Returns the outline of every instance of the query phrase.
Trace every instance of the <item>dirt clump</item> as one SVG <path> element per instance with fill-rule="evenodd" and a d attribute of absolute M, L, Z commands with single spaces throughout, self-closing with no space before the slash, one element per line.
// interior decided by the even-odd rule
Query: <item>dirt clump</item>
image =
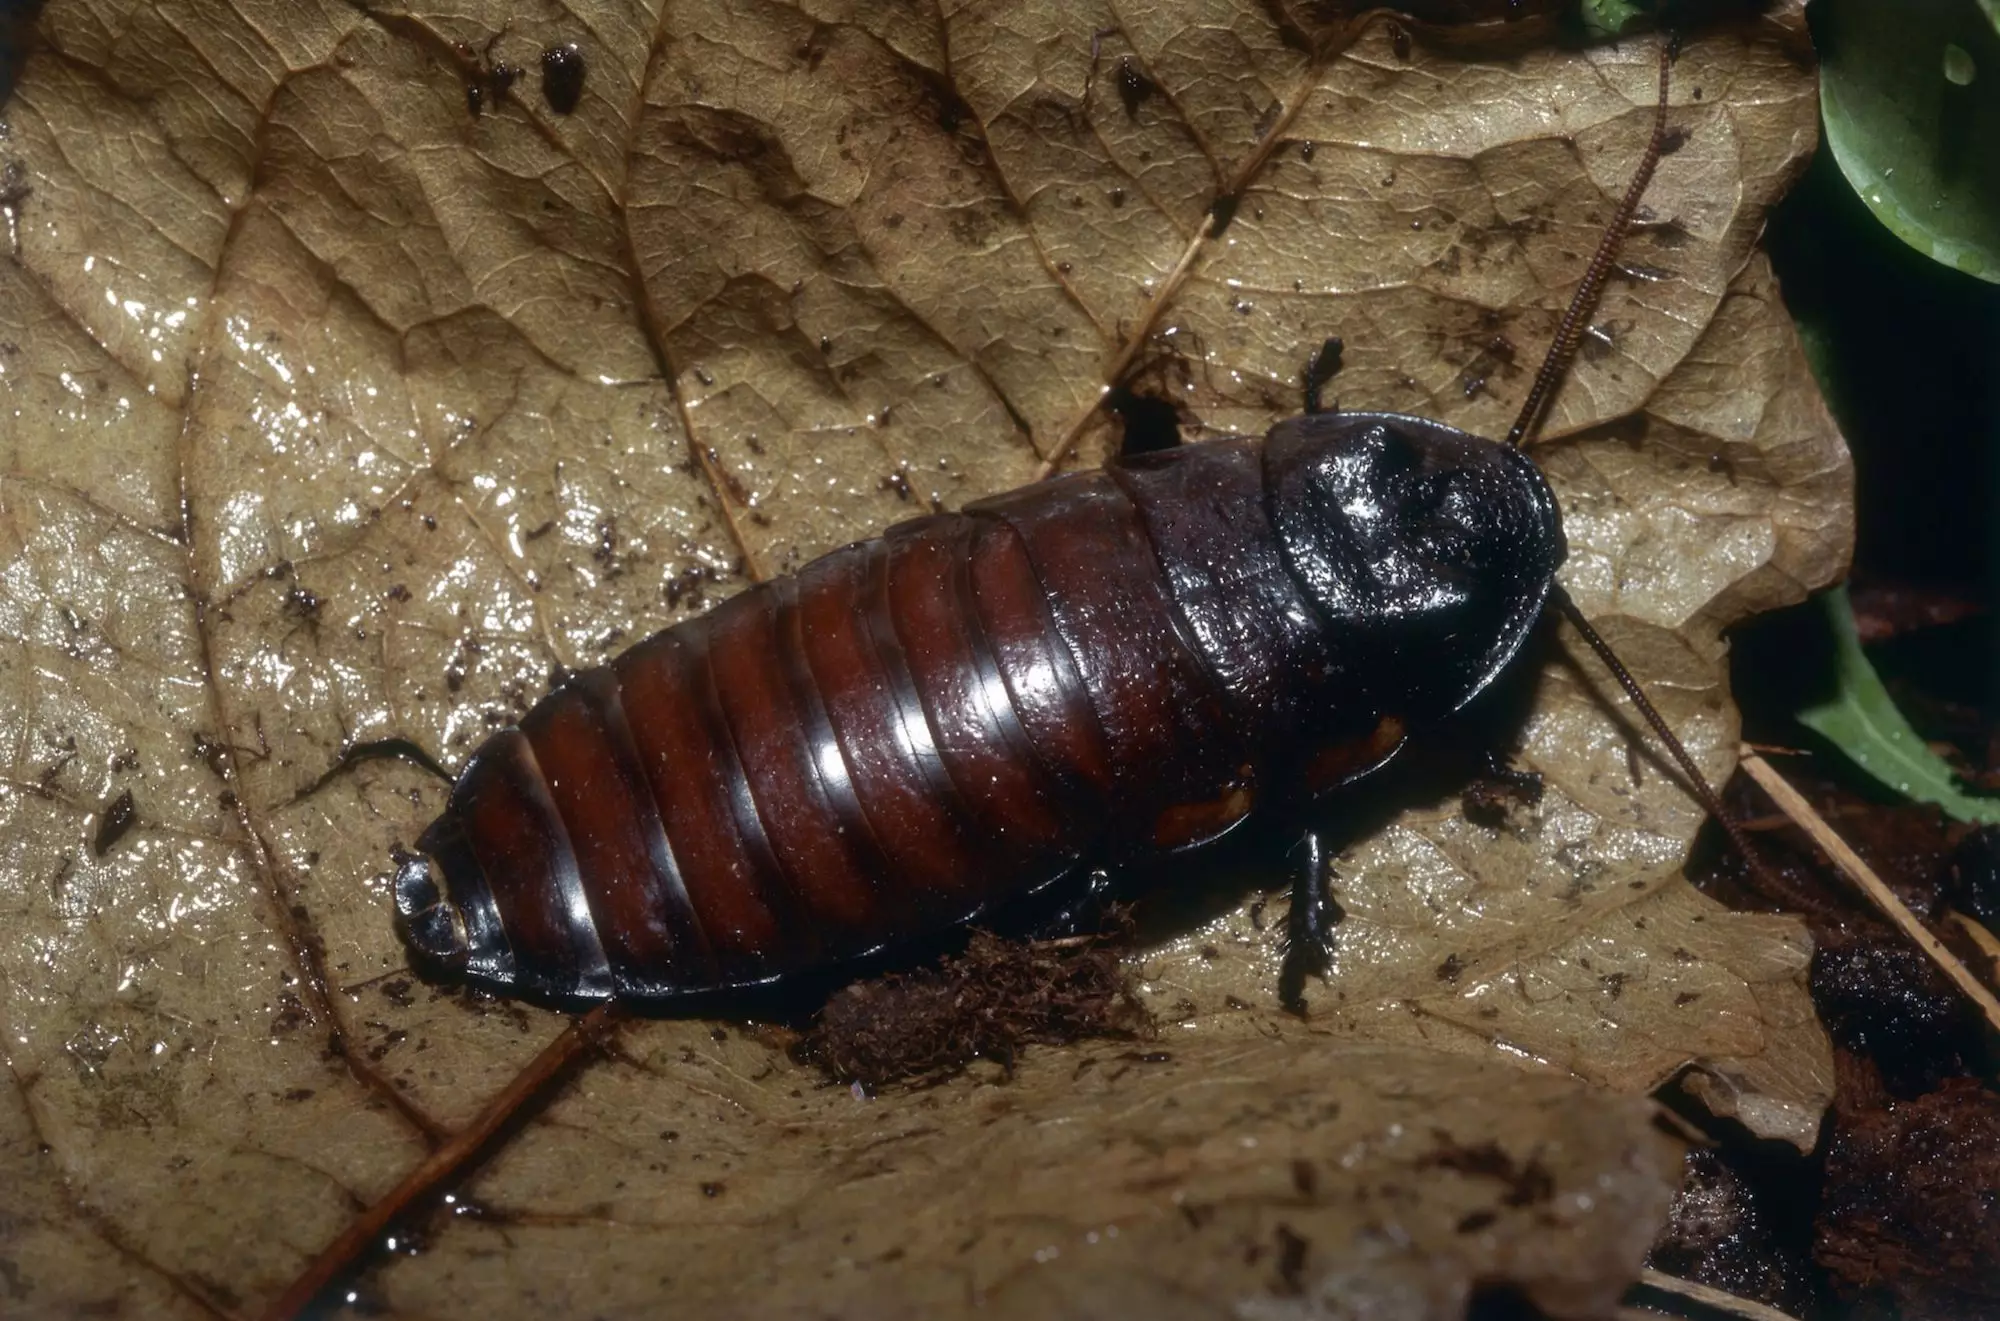
<path fill-rule="evenodd" d="M 1113 949 L 1095 941 L 1021 942 L 977 930 L 962 954 L 945 957 L 937 966 L 889 975 L 845 987 L 831 998 L 793 1051 L 802 1060 L 816 1064 L 832 1078 L 874 1089 L 897 1083 L 929 1085 L 957 1075 L 976 1059 L 987 1059 L 1009 1070 L 1025 1045 L 1062 1043 L 1090 1037 L 1137 1038 L 1151 1034 L 1154 1019 L 1135 994 L 1130 973 Z"/>

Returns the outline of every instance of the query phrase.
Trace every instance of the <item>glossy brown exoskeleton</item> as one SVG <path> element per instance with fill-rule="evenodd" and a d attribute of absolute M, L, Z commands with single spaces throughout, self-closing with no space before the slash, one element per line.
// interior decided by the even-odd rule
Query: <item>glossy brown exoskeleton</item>
<path fill-rule="evenodd" d="M 1507 665 L 1537 619 L 1563 548 L 1555 502 L 1537 467 L 1518 451 L 1415 418 L 1342 412 L 1291 419 L 1268 436 L 1142 455 L 901 526 L 751 589 L 567 682 L 479 750 L 418 847 L 444 876 L 445 902 L 425 861 L 404 866 L 397 895 L 412 948 L 487 985 L 557 996 L 649 999 L 768 979 L 963 922 L 991 905 L 1089 870 L 1210 842 L 1262 805 L 1295 808 L 1382 763 L 1414 729 L 1459 708 Z"/>
<path fill-rule="evenodd" d="M 899 526 L 747 591 L 566 682 L 478 750 L 394 883 L 402 932 L 419 961 L 495 990 L 572 1001 L 615 997 L 644 1003 L 769 981 L 941 931 L 1015 898 L 1214 841 L 1256 812 L 1287 819 L 1390 758 L 1408 735 L 1463 707 L 1510 664 L 1552 597 L 1608 656 L 1552 583 L 1565 551 L 1558 507 L 1539 469 L 1518 449 L 1412 416 L 1316 411 L 1278 424 L 1267 435 L 1141 454 Z M 1545 407 L 1665 138 L 1665 61 L 1654 143 L 1510 439 L 1519 442 Z M 1293 1003 L 1328 934 L 1322 849 L 1308 834 L 1295 890 L 1284 998 Z"/>

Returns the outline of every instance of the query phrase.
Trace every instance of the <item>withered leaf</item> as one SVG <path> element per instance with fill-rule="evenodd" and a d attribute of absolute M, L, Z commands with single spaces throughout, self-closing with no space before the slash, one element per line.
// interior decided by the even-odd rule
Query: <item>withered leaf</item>
<path fill-rule="evenodd" d="M 1092 463 L 1117 441 L 1099 395 L 1126 377 L 1168 383 L 1193 435 L 1259 431 L 1297 406 L 1299 365 L 1330 334 L 1346 347 L 1328 398 L 1502 433 L 1643 144 L 1656 82 L 1652 38 L 1577 52 L 1348 26 L 1335 10 L 1202 0 L 1184 6 L 616 3 L 590 9 L 300 7 L 285 0 L 171 0 L 114 9 L 50 0 L 0 133 L 8 260 L 0 263 L 0 615 L 4 615 L 0 1019 L 9 1071 L 0 1140 L 0 1284 L 29 1311 L 217 1312 L 256 1308 L 561 1028 L 559 1017 L 414 981 L 387 921 L 386 858 L 437 810 L 441 786 L 395 760 L 323 777 L 355 743 L 401 737 L 455 764 L 548 683 L 739 587 L 897 519 L 1025 482 L 1064 444 Z M 1275 945 L 1240 907 L 1139 960 L 1169 1062 L 1120 1060 L 1120 1046 L 1035 1052 L 1005 1088 L 983 1077 L 860 1104 L 757 1041 L 692 1022 L 639 1025 L 457 1195 L 462 1209 L 358 1286 L 393 1310 L 539 1315 L 687 1300 L 692 1310 L 1099 1312 L 1283 1311 L 1338 1295 L 1381 1315 L 1458 1315 L 1474 1281 L 1512 1281 L 1553 1315 L 1601 1313 L 1635 1270 L 1675 1168 L 1635 1094 L 1682 1068 L 1756 1130 L 1806 1142 L 1829 1085 L 1794 923 L 1721 912 L 1676 876 L 1699 814 L 1640 743 L 1596 665 L 1557 636 L 1542 654 L 1516 760 L 1547 777 L 1545 801 L 1496 827 L 1464 822 L 1451 798 L 1404 803 L 1340 857 L 1338 963 L 1303 1027 L 1268 1012 Z M 1568 584 L 1718 780 L 1735 755 L 1722 630 L 1836 576 L 1850 547 L 1851 475 L 1754 244 L 1766 210 L 1814 146 L 1816 100 L 1799 3 L 1692 36 L 1675 70 L 1680 150 L 1668 157 L 1539 450 L 1567 514 Z M 574 41 L 589 72 L 570 114 L 492 73 Z M 144 811 L 101 857 L 91 848 L 98 812 L 128 792 Z"/>

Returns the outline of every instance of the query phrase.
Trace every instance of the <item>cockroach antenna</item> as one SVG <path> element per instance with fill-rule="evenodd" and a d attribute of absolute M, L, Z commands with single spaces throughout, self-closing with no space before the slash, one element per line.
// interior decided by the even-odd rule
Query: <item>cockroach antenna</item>
<path fill-rule="evenodd" d="M 1577 353 L 1588 317 L 1594 310 L 1615 263 L 1617 253 L 1669 141 L 1668 118 L 1671 64 L 1675 47 L 1671 40 L 1662 43 L 1659 64 L 1659 90 L 1653 128 L 1645 153 L 1568 306 L 1522 408 L 1507 437 L 1507 443 L 1517 448 L 1525 446 L 1532 438 Z"/>
<path fill-rule="evenodd" d="M 1679 42 L 1671 36 L 1662 42 L 1659 60 L 1659 88 L 1652 132 L 1642 159 L 1563 316 L 1549 350 L 1507 439 L 1511 447 L 1522 448 L 1532 439 L 1576 355 L 1586 322 L 1596 306 L 1643 196 L 1669 143 L 1668 119 L 1671 67 Z M 1726 812 L 1722 799 L 1623 662 L 1559 583 L 1551 583 L 1550 600 L 1608 669 L 1687 778 L 1698 800 L 1724 831 L 1751 871 L 1775 894 L 1785 891 L 1771 876 L 1740 825 Z"/>
<path fill-rule="evenodd" d="M 1726 810 L 1718 794 L 1671 728 L 1646 696 L 1641 686 L 1559 583 L 1551 583 L 1550 599 L 1609 670 L 1687 777 L 1698 800 L 1722 829 L 1764 887 L 1767 895 L 1787 894 L 1789 890 L 1771 876 L 1740 825 Z"/>

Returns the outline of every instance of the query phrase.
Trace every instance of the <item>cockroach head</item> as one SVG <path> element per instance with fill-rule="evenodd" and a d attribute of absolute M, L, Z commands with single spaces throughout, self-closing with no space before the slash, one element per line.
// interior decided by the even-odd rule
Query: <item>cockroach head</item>
<path fill-rule="evenodd" d="M 1391 414 L 1325 413 L 1290 419 L 1273 428 L 1265 441 L 1265 486 L 1272 518 L 1291 569 L 1319 606 L 1341 665 L 1388 712 L 1415 724 L 1441 717 L 1471 701 L 1505 667 L 1532 630 L 1566 550 L 1555 499 L 1537 466 L 1519 451 L 1428 420 Z"/>

